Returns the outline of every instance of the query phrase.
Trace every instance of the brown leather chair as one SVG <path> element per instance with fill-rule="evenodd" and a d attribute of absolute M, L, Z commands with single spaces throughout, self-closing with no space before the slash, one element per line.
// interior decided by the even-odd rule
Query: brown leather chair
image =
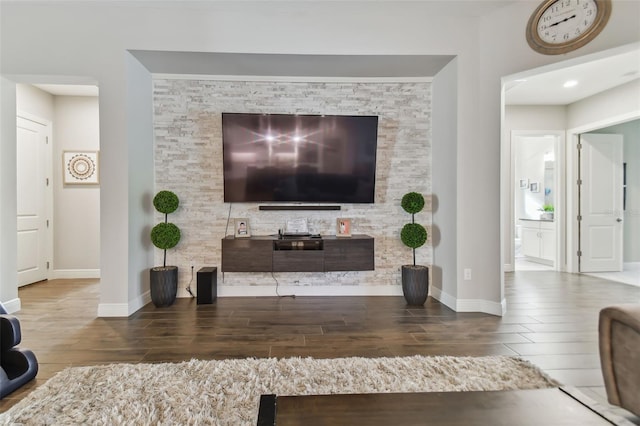
<path fill-rule="evenodd" d="M 601 365 L 608 399 L 609 403 L 623 408 L 640 417 L 640 304 L 626 304 L 607 307 L 600 311 L 599 320 L 599 344 Z"/>

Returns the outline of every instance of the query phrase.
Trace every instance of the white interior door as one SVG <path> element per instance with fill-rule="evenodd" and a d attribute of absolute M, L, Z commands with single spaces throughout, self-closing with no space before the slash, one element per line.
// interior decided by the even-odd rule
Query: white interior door
<path fill-rule="evenodd" d="M 605 134 L 581 134 L 580 139 L 582 147 L 580 153 L 580 178 L 583 182 L 580 186 L 580 214 L 582 218 L 580 225 L 580 272 L 622 271 L 623 265 L 623 196 L 622 192 L 623 184 L 623 135 Z"/>
<path fill-rule="evenodd" d="M 48 130 L 47 126 L 26 118 L 18 117 L 17 122 L 17 248 L 18 287 L 47 279 L 48 275 L 47 266 L 48 227 L 46 198 L 46 188 L 49 183 L 46 172 L 47 168 Z"/>

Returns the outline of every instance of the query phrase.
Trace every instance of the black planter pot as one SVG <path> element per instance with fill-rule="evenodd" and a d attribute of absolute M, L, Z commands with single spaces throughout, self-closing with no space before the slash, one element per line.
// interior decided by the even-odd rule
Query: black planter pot
<path fill-rule="evenodd" d="M 166 307 L 172 305 L 176 300 L 178 280 L 178 266 L 167 266 L 165 267 L 155 267 L 150 269 L 150 291 L 153 304 L 157 307 Z"/>
<path fill-rule="evenodd" d="M 402 288 L 405 299 L 409 305 L 423 305 L 425 302 L 428 295 L 429 279 L 429 271 L 428 267 L 420 265 L 402 265 Z"/>

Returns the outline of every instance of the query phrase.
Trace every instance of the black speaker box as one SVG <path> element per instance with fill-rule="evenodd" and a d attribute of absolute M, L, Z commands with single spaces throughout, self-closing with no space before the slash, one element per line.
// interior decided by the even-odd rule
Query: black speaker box
<path fill-rule="evenodd" d="M 197 273 L 197 304 L 212 304 L 217 298 L 217 267 L 202 267 Z"/>

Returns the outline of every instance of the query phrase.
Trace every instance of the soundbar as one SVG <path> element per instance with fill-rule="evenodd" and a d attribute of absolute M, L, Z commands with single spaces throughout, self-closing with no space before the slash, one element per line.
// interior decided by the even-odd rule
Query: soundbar
<path fill-rule="evenodd" d="M 295 210 L 299 211 L 304 210 L 319 210 L 323 211 L 332 210 L 341 210 L 341 206 L 337 205 L 283 205 L 260 205 L 258 210 L 267 211 L 272 211 Z"/>

